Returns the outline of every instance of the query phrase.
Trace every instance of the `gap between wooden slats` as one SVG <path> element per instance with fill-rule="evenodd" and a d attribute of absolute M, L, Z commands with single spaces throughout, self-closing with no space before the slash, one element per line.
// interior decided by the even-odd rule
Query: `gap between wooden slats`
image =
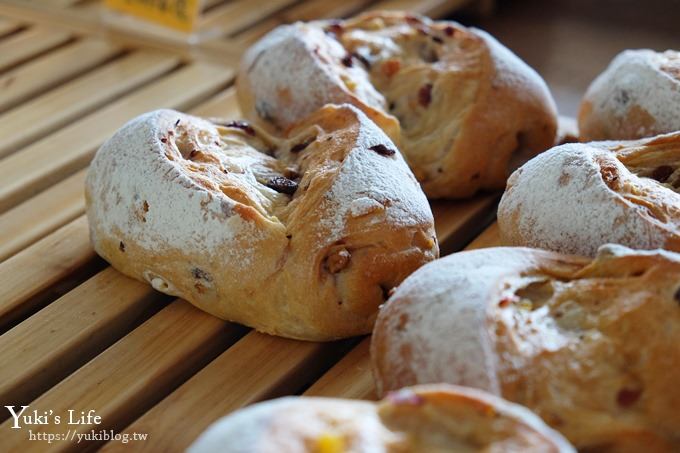
<path fill-rule="evenodd" d="M 9 156 L 0 162 L 0 180 L 4 181 L 0 189 L 0 213 L 4 211 L 86 166 L 100 144 L 131 118 L 149 110 L 161 107 L 173 107 L 181 110 L 198 100 L 208 97 L 229 83 L 234 75 L 229 68 L 199 63 L 194 63 L 180 69 L 143 89 L 130 94 L 20 151 Z"/>
<path fill-rule="evenodd" d="M 233 324 L 225 323 L 205 313 L 199 312 L 185 302 L 176 301 L 165 308 L 124 338 L 31 404 L 31 409 L 50 410 L 67 420 L 69 408 L 78 413 L 95 408 L 102 419 L 103 424 L 73 426 L 79 433 L 88 432 L 92 429 L 119 429 L 126 425 L 131 417 L 136 417 L 199 369 L 240 337 L 244 329 Z M 0 451 L 40 452 L 51 451 L 80 451 L 91 449 L 93 445 L 77 444 L 67 441 L 54 442 L 50 444 L 43 442 L 30 442 L 26 441 L 27 429 L 17 430 L 10 429 L 11 419 L 0 425 Z M 41 431 L 55 433 L 64 431 L 63 425 L 50 424 L 39 427 Z M 172 427 L 172 431 L 179 431 L 189 424 L 185 418 L 180 425 Z"/>
<path fill-rule="evenodd" d="M 52 303 L 31 317 L 0 336 L 0 393 L 0 406 L 26 404 L 89 360 L 163 306 L 168 298 L 150 289 L 147 284 L 125 277 L 112 268 L 107 268 Z M 0 410 L 0 421 L 9 418 L 9 413 Z"/>
<path fill-rule="evenodd" d="M 87 169 L 83 169 L 52 186 L 30 199 L 0 215 L 0 262 L 55 230 L 83 213 L 85 208 L 83 189 Z M 229 88 L 192 111 L 227 118 L 236 118 L 240 115 L 235 104 L 233 88 Z"/>
<path fill-rule="evenodd" d="M 179 63 L 179 58 L 171 55 L 149 51 L 135 51 L 83 75 L 40 96 L 34 98 L 0 115 L 0 134 L 3 138 L 0 148 L 0 158 L 17 151 L 22 147 L 87 114 L 99 107 L 130 92 L 175 68 Z"/>
<path fill-rule="evenodd" d="M 102 261 L 96 259 L 89 241 L 86 218 L 82 216 L 6 261 L 0 264 L 0 333 L 43 306 L 50 300 L 49 296 L 55 293 L 49 289 L 60 283 L 61 288 L 72 288 L 82 280 L 69 278 L 80 275 L 88 277 L 101 267 L 93 264 Z M 74 212 L 78 215 L 84 211 L 83 182 L 86 174 L 83 170 L 5 214 L 16 214 L 11 219 L 3 218 L 7 223 L 16 223 L 18 228 L 26 228 L 26 240 L 34 240 L 47 233 L 47 229 L 59 223 L 67 211 Z M 192 113 L 205 116 L 216 116 L 236 117 L 238 112 L 236 106 L 233 88 L 229 88 L 193 109 Z M 44 222 L 37 222 L 36 217 L 39 221 L 44 214 Z M 66 278 L 71 286 L 63 284 Z"/>
<path fill-rule="evenodd" d="M 377 397 L 372 374 L 369 351 L 370 345 L 370 337 L 364 339 L 350 352 L 310 387 L 304 394 L 308 396 L 319 396 L 358 399 L 376 399 Z M 469 250 L 500 245 L 500 241 L 497 223 L 493 223 L 464 249 Z"/>
<path fill-rule="evenodd" d="M 272 29 L 284 23 L 291 23 L 297 21 L 305 21 L 335 18 L 343 18 L 359 12 L 363 8 L 374 0 L 347 0 L 339 2 L 330 2 L 327 0 L 310 0 L 295 5 L 285 9 L 279 13 L 253 26 L 232 35 L 233 42 L 244 49 Z"/>
<path fill-rule="evenodd" d="M 5 71 L 10 68 L 58 47 L 67 43 L 74 39 L 70 33 L 63 31 L 36 26 L 29 28 L 0 41 L 0 71 Z"/>
<path fill-rule="evenodd" d="M 309 375 L 304 374 L 307 366 L 315 361 L 311 356 L 324 356 L 326 349 L 334 347 L 332 343 L 323 344 L 288 340 L 251 332 L 235 346 L 226 351 L 197 374 L 127 428 L 125 432 L 148 432 L 154 441 L 134 446 L 141 449 L 169 451 L 182 451 L 210 423 L 225 414 L 247 404 L 280 395 L 277 387 L 282 375 L 287 379 L 293 379 L 290 369 L 298 369 L 301 375 L 294 378 L 297 385 L 287 389 L 287 394 L 302 390 L 309 382 Z M 464 226 L 484 216 L 496 206 L 486 200 L 493 195 L 479 198 L 476 203 L 469 203 L 466 211 L 459 211 L 459 217 L 446 219 L 456 225 Z M 182 430 L 175 430 L 176 426 L 190 416 L 192 421 L 191 426 L 184 425 Z M 114 442 L 106 445 L 103 451 L 116 451 L 121 447 Z M 449 235 L 455 235 L 459 232 L 454 227 L 446 228 L 439 229 Z M 439 241 L 446 242 L 449 237 L 439 237 Z M 241 348 L 235 349 L 241 343 Z"/>
<path fill-rule="evenodd" d="M 0 16 L 0 40 L 4 39 L 9 35 L 22 28 L 23 28 L 23 25 L 19 23 L 9 19 Z"/>
<path fill-rule="evenodd" d="M 17 67 L 0 75 L 0 113 L 65 81 L 76 76 L 82 72 L 104 63 L 122 53 L 122 48 L 101 41 L 90 39 L 84 39 L 63 47 Z"/>
<path fill-rule="evenodd" d="M 272 0 L 265 2 L 258 2 L 256 3 L 251 0 L 233 0 L 225 4 L 218 6 L 212 9 L 200 19 L 198 26 L 203 30 L 207 31 L 214 29 L 219 36 L 228 36 L 253 25 L 270 15 L 294 3 L 299 0 Z"/>

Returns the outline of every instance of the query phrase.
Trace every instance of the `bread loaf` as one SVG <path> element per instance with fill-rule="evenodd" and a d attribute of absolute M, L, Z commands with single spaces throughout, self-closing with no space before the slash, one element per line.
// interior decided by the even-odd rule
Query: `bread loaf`
<path fill-rule="evenodd" d="M 126 124 L 98 151 L 88 173 L 86 185 L 87 212 L 94 249 L 122 273 L 151 284 L 156 290 L 183 298 L 217 317 L 242 323 L 268 333 L 306 340 L 327 340 L 368 333 L 387 292 L 418 267 L 439 255 L 432 215 L 426 199 L 393 142 L 354 106 L 328 106 L 292 128 L 284 138 L 272 136 L 255 126 L 239 121 L 219 124 L 165 109 L 143 115 Z"/>
<path fill-rule="evenodd" d="M 237 80 L 238 99 L 246 117 L 274 128 L 285 129 L 327 103 L 349 103 L 359 108 L 386 132 L 400 148 L 429 198 L 454 198 L 467 197 L 482 189 L 502 189 L 510 172 L 530 157 L 554 145 L 557 125 L 555 104 L 543 80 L 525 63 L 485 32 L 447 21 L 433 21 L 425 17 L 399 12 L 369 12 L 347 20 L 322 21 L 279 26 L 246 51 L 241 63 Z"/>
<path fill-rule="evenodd" d="M 602 140 L 620 140 L 637 139 L 680 130 L 680 52 L 670 50 L 663 52 L 642 49 L 625 51 L 616 56 L 607 69 L 595 79 L 588 89 L 582 101 L 579 113 L 579 122 L 580 136 L 583 141 Z"/>
<path fill-rule="evenodd" d="M 680 389 L 677 384 L 680 374 L 680 254 L 663 251 L 636 251 L 617 245 L 602 246 L 595 260 L 528 248 L 490 248 L 453 254 L 422 267 L 402 283 L 380 312 L 372 338 L 371 351 L 378 390 L 382 393 L 410 385 L 442 382 L 477 387 L 529 408 L 583 451 L 646 451 L 663 452 L 680 451 Z"/>
<path fill-rule="evenodd" d="M 571 453 L 575 451 L 571 445 L 527 409 L 475 389 L 438 385 L 404 389 L 389 395 L 380 403 L 313 397 L 289 397 L 265 402 L 243 409 L 220 420 L 207 429 L 189 449 L 188 453 L 243 453 L 262 453 L 279 452 L 296 453 L 383 452 L 406 453 L 461 452 L 518 452 Z"/>

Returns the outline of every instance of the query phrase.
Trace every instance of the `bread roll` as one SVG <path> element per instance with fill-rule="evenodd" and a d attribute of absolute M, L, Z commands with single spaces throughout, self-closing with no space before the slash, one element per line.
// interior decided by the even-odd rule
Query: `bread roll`
<path fill-rule="evenodd" d="M 680 295 L 680 254 L 663 251 L 636 251 L 615 244 L 602 247 L 594 260 L 528 248 L 491 248 L 453 254 L 422 267 L 400 285 L 379 314 L 370 346 L 378 390 L 383 392 L 409 385 L 442 382 L 477 387 L 529 408 L 569 439 L 579 450 L 601 452 L 680 451 Z"/>
<path fill-rule="evenodd" d="M 525 63 L 485 32 L 446 21 L 434 22 L 427 18 L 399 12 L 370 12 L 345 21 L 323 21 L 280 26 L 264 37 L 245 53 L 240 66 L 237 82 L 239 102 L 248 119 L 284 129 L 326 103 L 349 103 L 359 108 L 380 126 L 399 146 L 429 198 L 454 198 L 467 197 L 482 189 L 502 189 L 510 171 L 530 157 L 554 145 L 557 124 L 555 104 L 543 80 Z"/>
<path fill-rule="evenodd" d="M 339 453 L 343 452 L 364 453 L 390 452 L 394 453 L 479 452 L 516 452 L 571 453 L 575 451 L 571 445 L 527 409 L 475 389 L 442 385 L 404 389 L 389 395 L 379 403 L 363 401 L 308 397 L 289 397 L 261 403 L 241 410 L 216 422 L 189 448 L 188 453 L 264 453 L 275 452 L 298 453 Z"/>
<path fill-rule="evenodd" d="M 221 125 L 166 109 L 144 114 L 125 125 L 98 150 L 87 176 L 86 201 L 92 242 L 96 251 L 122 273 L 150 283 L 156 290 L 183 298 L 217 317 L 242 323 L 268 333 L 306 340 L 327 340 L 367 333 L 371 330 L 378 306 L 385 301 L 385 294 L 419 266 L 437 257 L 438 251 L 431 212 L 424 194 L 391 140 L 362 113 L 352 106 L 327 106 L 290 130 L 286 138 L 278 138 L 244 122 L 229 122 Z"/>
<path fill-rule="evenodd" d="M 595 79 L 588 89 L 582 101 L 579 114 L 579 122 L 580 136 L 583 141 L 602 140 L 626 140 L 647 137 L 680 130 L 680 52 L 671 50 L 660 52 L 646 50 L 627 50 L 621 53 L 614 59 L 606 70 Z"/>
<path fill-rule="evenodd" d="M 498 211 L 498 221 L 503 244 L 537 247 L 560 252 L 593 256 L 600 245 L 611 242 L 639 249 L 663 248 L 680 252 L 680 132 L 652 138 L 625 142 L 596 142 L 584 144 L 569 144 L 557 147 L 536 157 L 519 169 L 510 177 Z"/>

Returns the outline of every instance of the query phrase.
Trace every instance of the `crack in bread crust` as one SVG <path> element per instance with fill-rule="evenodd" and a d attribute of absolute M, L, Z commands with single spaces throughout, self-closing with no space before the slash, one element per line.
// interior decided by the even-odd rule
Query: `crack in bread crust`
<path fill-rule="evenodd" d="M 369 332 L 385 293 L 419 266 L 439 256 L 431 210 L 412 173 L 395 149 L 394 144 L 356 108 L 349 106 L 327 106 L 281 136 L 270 135 L 257 126 L 240 121 L 212 122 L 165 109 L 143 115 L 124 126 L 98 151 L 87 175 L 86 203 L 92 241 L 96 251 L 121 272 L 149 283 L 157 290 L 185 299 L 202 309 L 223 319 L 239 322 L 268 333 L 310 340 L 330 340 Z M 339 243 L 343 251 L 341 259 L 335 259 Z"/>

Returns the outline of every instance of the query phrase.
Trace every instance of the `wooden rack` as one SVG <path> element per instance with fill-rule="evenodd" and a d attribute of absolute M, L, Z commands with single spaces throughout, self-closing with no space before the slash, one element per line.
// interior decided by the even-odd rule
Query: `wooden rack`
<path fill-rule="evenodd" d="M 147 433 L 147 441 L 116 442 L 28 441 L 27 429 L 12 429 L 8 411 L 0 411 L 0 451 L 63 451 L 101 448 L 105 451 L 182 451 L 214 420 L 244 405 L 287 394 L 319 395 L 352 398 L 375 398 L 366 337 L 331 343 L 303 342 L 268 336 L 209 316 L 181 300 L 172 299 L 118 273 L 97 257 L 90 246 L 84 210 L 83 184 L 87 166 L 98 146 L 127 120 L 146 111 L 166 106 L 204 116 L 239 117 L 232 85 L 236 58 L 246 45 L 277 24 L 302 19 L 346 16 L 365 9 L 407 9 L 438 17 L 460 7 L 465 1 L 276 0 L 254 9 L 252 0 L 210 1 L 204 20 L 218 21 L 225 34 L 201 49 L 174 49 L 166 43 L 141 41 L 101 30 L 96 18 L 97 2 L 62 0 L 48 7 L 36 1 L 0 2 L 0 405 L 30 405 L 30 410 L 50 411 L 66 420 L 69 412 L 96 410 L 103 423 L 72 427 L 67 435 L 105 429 L 120 433 Z M 467 247 L 497 245 L 497 230 L 492 223 L 499 194 L 486 194 L 467 201 L 432 203 L 443 255 Z M 66 435 L 66 424 L 37 427 L 40 432 Z"/>

